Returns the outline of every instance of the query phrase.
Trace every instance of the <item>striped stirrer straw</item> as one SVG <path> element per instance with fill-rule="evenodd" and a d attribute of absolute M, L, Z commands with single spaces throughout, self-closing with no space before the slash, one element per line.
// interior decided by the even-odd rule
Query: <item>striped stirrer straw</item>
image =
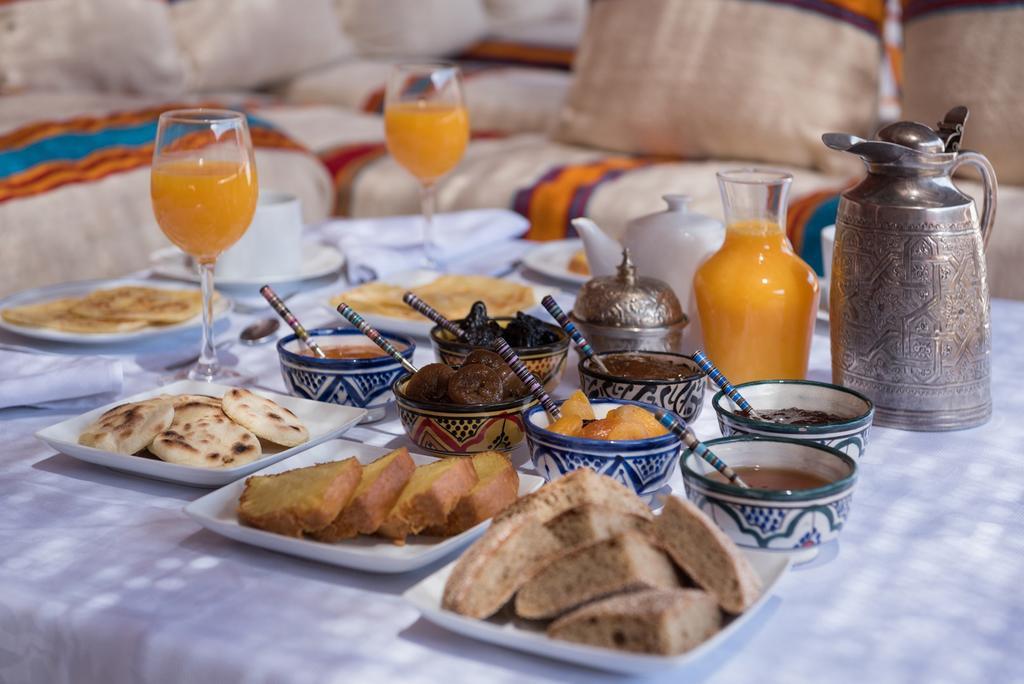
<path fill-rule="evenodd" d="M 549 313 L 569 335 L 581 353 L 603 372 L 608 373 L 608 369 L 594 351 L 590 344 L 555 301 L 551 295 L 546 295 L 542 300 L 543 306 Z"/>
<path fill-rule="evenodd" d="M 412 292 L 408 290 L 403 296 L 403 301 L 414 310 L 428 318 L 460 340 L 465 340 L 467 336 L 465 332 L 451 321 Z"/>
<path fill-rule="evenodd" d="M 680 438 L 683 443 L 697 455 L 713 467 L 733 484 L 741 488 L 750 489 L 749 485 L 743 481 L 735 471 L 719 458 L 698 439 L 691 428 L 668 412 L 660 408 L 655 410 L 654 414 L 658 421 L 669 430 Z"/>
<path fill-rule="evenodd" d="M 318 358 L 327 358 L 322 350 L 312 339 L 306 330 L 274 290 L 268 285 L 264 285 L 259 291 L 277 314 L 289 325 L 296 335 Z"/>
<path fill-rule="evenodd" d="M 711 361 L 702 350 L 698 350 L 693 353 L 692 358 L 696 363 L 723 391 L 739 408 L 741 412 L 756 420 L 766 420 L 755 411 L 748 402 Z"/>
<path fill-rule="evenodd" d="M 397 361 L 409 372 L 414 374 L 419 370 L 407 360 L 375 329 L 371 326 L 354 310 L 343 301 L 337 308 L 339 313 L 362 333 L 390 356 Z"/>
<path fill-rule="evenodd" d="M 504 339 L 499 337 L 493 341 L 492 347 L 506 362 L 517 376 L 540 403 L 552 421 L 560 418 L 560 411 L 547 393 L 538 379 L 525 365 Z"/>

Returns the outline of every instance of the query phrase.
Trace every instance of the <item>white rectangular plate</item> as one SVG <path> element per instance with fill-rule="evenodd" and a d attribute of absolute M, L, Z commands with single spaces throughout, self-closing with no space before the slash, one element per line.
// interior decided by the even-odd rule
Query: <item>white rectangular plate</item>
<path fill-rule="evenodd" d="M 152 458 L 114 453 L 80 445 L 78 439 L 81 432 L 104 412 L 118 405 L 152 398 L 164 394 L 200 394 L 220 397 L 232 387 L 190 380 L 181 380 L 165 386 L 134 395 L 93 410 L 44 429 L 36 433 L 36 437 L 55 449 L 77 459 L 145 477 L 177 483 L 210 488 L 222 486 L 340 435 L 359 422 L 366 413 L 363 409 L 303 399 L 267 391 L 252 389 L 254 393 L 272 400 L 290 410 L 305 424 L 310 434 L 310 440 L 291 449 L 263 442 L 263 457 L 250 463 L 232 468 L 209 469 L 175 464 Z"/>
<path fill-rule="evenodd" d="M 373 327 L 391 332 L 422 338 L 429 338 L 430 330 L 434 327 L 434 323 L 426 318 L 418 315 L 416 319 L 408 319 L 357 311 Z M 388 275 L 378 281 L 386 284 L 412 288 L 431 282 L 441 275 L 438 271 L 418 270 Z M 545 295 L 557 296 L 557 288 L 543 286 L 513 278 L 513 282 L 529 286 L 534 292 L 535 304 L 523 312 L 538 315 L 546 315 L 541 302 Z M 344 321 L 330 305 L 330 300 L 337 296 L 333 293 L 325 304 L 327 308 L 338 317 L 339 325 L 344 325 Z"/>
<path fill-rule="evenodd" d="M 543 627 L 506 617 L 499 617 L 483 620 L 470 618 L 442 609 L 441 602 L 445 584 L 456 563 L 451 563 L 440 569 L 406 591 L 402 596 L 418 609 L 425 619 L 454 632 L 478 640 L 537 655 L 618 673 L 641 674 L 682 666 L 721 646 L 764 605 L 774 586 L 791 564 L 787 555 L 743 550 L 762 579 L 764 592 L 757 602 L 710 639 L 689 652 L 674 656 L 647 655 L 578 644 L 546 637 Z"/>
<path fill-rule="evenodd" d="M 236 510 L 245 481 L 236 481 L 189 504 L 183 510 L 205 528 L 234 540 L 286 554 L 348 568 L 383 573 L 399 573 L 418 569 L 461 548 L 481 533 L 490 522 L 486 521 L 456 536 L 444 538 L 417 535 L 408 538 L 405 545 L 399 546 L 386 539 L 373 536 L 363 536 L 335 543 L 328 543 L 286 536 L 242 525 L 238 520 Z M 347 440 L 333 440 L 259 472 L 261 476 L 324 462 L 340 460 L 355 456 L 362 464 L 368 464 L 391 450 Z M 539 488 L 545 481 L 540 477 L 519 473 L 519 495 L 522 496 Z M 439 460 L 430 456 L 410 454 L 417 465 Z"/>
<path fill-rule="evenodd" d="M 186 330 L 197 329 L 202 325 L 201 314 L 185 321 L 161 326 L 153 325 L 127 332 L 97 333 L 86 333 L 70 332 L 46 328 L 37 328 L 19 325 L 0 319 L 0 328 L 30 338 L 74 344 L 102 344 L 134 341 L 173 334 Z M 139 279 L 118 279 L 69 282 L 20 292 L 0 300 L 0 309 L 44 302 L 62 298 L 83 296 L 95 290 L 126 286 L 137 286 L 164 289 L 195 289 L 181 284 Z M 214 317 L 218 318 L 229 313 L 233 306 L 233 301 L 221 295 L 214 301 Z"/>

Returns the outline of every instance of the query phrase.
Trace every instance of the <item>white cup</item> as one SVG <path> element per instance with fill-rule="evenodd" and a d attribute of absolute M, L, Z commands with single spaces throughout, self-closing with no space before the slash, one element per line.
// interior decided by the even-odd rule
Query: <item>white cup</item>
<path fill-rule="evenodd" d="M 302 230 L 303 226 L 299 198 L 287 193 L 261 190 L 252 222 L 240 240 L 219 257 L 216 266 L 216 278 L 233 280 L 297 276 L 301 273 L 302 259 Z"/>
<path fill-rule="evenodd" d="M 835 234 L 836 228 L 834 224 L 823 228 L 820 234 L 824 276 L 823 302 L 827 302 L 829 292 L 834 246 Z"/>

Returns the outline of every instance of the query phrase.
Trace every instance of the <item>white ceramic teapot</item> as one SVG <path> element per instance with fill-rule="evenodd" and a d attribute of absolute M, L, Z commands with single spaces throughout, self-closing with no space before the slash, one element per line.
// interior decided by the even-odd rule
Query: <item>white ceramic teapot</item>
<path fill-rule="evenodd" d="M 628 223 L 621 245 L 587 218 L 576 218 L 572 222 L 583 241 L 591 271 L 594 276 L 614 274 L 623 247 L 628 248 L 639 272 L 664 281 L 670 285 L 690 319 L 690 324 L 684 332 L 683 351 L 688 354 L 702 345 L 702 333 L 692 285 L 695 272 L 701 264 L 721 247 L 725 234 L 724 225 L 715 219 L 689 211 L 688 206 L 691 198 L 685 195 L 672 194 L 662 196 L 668 206 L 667 210 L 639 217 Z"/>

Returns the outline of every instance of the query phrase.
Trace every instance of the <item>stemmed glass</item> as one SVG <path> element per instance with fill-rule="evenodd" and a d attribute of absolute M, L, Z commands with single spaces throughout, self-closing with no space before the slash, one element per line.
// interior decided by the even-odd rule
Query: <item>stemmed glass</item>
<path fill-rule="evenodd" d="M 159 118 L 151 174 L 151 197 L 157 222 L 170 241 L 194 258 L 198 266 L 202 291 L 202 344 L 198 361 L 187 373 L 187 378 L 209 382 L 238 380 L 240 374 L 219 366 L 213 340 L 213 322 L 214 266 L 219 255 L 242 237 L 252 221 L 258 197 L 257 179 L 251 139 L 245 115 L 234 111 L 210 109 L 187 109 L 164 112 Z"/>
<path fill-rule="evenodd" d="M 387 147 L 393 158 L 419 181 L 421 188 L 421 203 L 424 220 L 423 239 L 425 263 L 434 269 L 444 270 L 434 240 L 432 226 L 435 207 L 435 190 L 437 181 L 456 166 L 464 154 L 469 138 L 469 121 L 464 103 L 461 73 L 458 67 L 444 63 L 400 64 L 394 67 L 389 78 L 386 91 L 384 113 Z"/>

